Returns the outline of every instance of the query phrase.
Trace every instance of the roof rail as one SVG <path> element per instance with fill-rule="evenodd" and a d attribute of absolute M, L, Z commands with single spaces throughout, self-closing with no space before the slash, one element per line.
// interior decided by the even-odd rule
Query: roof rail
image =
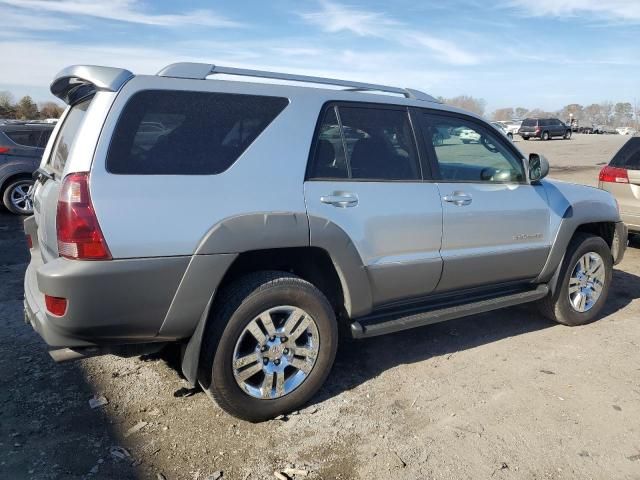
<path fill-rule="evenodd" d="M 338 86 L 344 87 L 351 91 L 374 91 L 399 94 L 411 99 L 440 103 L 437 99 L 421 91 L 390 86 L 311 76 L 229 67 L 200 63 L 183 62 L 169 65 L 158 72 L 158 76 L 179 78 L 198 79 L 204 80 L 208 75 L 221 74 L 262 78 Z"/>

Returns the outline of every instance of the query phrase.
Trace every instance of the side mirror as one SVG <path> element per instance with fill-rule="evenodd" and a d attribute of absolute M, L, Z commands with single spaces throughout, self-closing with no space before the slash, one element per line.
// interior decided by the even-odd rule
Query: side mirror
<path fill-rule="evenodd" d="M 534 153 L 529 154 L 529 179 L 532 183 L 540 180 L 548 175 L 549 171 L 549 164 L 547 160 L 544 156 Z"/>

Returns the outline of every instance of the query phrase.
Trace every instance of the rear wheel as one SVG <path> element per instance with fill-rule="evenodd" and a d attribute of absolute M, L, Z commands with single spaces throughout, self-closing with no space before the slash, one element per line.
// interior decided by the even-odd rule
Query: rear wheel
<path fill-rule="evenodd" d="M 529 139 L 529 137 L 527 136 L 522 136 L 523 140 L 528 141 Z"/>
<path fill-rule="evenodd" d="M 20 215 L 31 215 L 33 212 L 33 205 L 31 195 L 34 183 L 32 179 L 23 178 L 12 182 L 8 185 L 4 191 L 2 200 L 5 207 L 12 213 Z"/>
<path fill-rule="evenodd" d="M 577 233 L 572 240 L 568 248 L 559 273 L 558 283 L 555 292 L 539 302 L 540 310 L 547 318 L 566 325 L 572 326 L 585 324 L 594 320 L 600 312 L 606 301 L 612 277 L 612 268 L 613 260 L 609 245 L 600 237 L 582 233 Z"/>
<path fill-rule="evenodd" d="M 541 139 L 544 141 L 546 141 L 550 139 L 549 132 L 545 131 L 544 131 L 541 136 Z"/>
<path fill-rule="evenodd" d="M 230 414 L 249 421 L 263 421 L 299 408 L 313 396 L 325 381 L 334 362 L 338 340 L 337 325 L 334 312 L 324 295 L 309 282 L 286 272 L 258 272 L 240 279 L 221 292 L 205 341 L 204 350 L 207 373 L 203 383 L 219 405 Z"/>

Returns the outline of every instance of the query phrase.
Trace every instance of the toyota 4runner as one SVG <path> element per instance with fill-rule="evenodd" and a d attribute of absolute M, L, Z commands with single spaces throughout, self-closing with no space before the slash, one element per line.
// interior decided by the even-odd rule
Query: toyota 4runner
<path fill-rule="evenodd" d="M 25 277 L 25 318 L 48 344 L 52 357 L 58 361 L 106 353 L 126 356 L 156 351 L 172 341 L 182 345 L 182 372 L 193 385 L 199 384 L 230 414 L 258 422 L 295 409 L 309 400 L 325 381 L 334 361 L 339 335 L 366 338 L 527 302 L 537 302 L 544 316 L 570 326 L 594 321 L 604 305 L 611 284 L 612 266 L 623 258 L 627 235 L 613 197 L 602 190 L 544 179 L 549 167 L 545 158 L 534 154 L 526 158 L 512 143 L 477 115 L 444 105 L 420 91 L 378 85 L 190 63 L 172 64 L 155 75 L 135 75 L 123 69 L 75 65 L 60 72 L 51 85 L 51 91 L 69 105 L 52 135 L 37 174 L 33 214 L 24 223 L 32 258 Z M 473 131 L 478 141 L 465 143 L 448 131 Z M 269 84 L 238 81 L 237 75 L 271 79 Z"/>

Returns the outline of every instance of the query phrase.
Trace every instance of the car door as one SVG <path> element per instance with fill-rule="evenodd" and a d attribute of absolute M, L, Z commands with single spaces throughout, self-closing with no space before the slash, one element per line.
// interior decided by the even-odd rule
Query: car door
<path fill-rule="evenodd" d="M 542 269 L 550 249 L 549 214 L 546 195 L 543 186 L 528 184 L 523 157 L 515 147 L 479 120 L 459 114 L 432 113 L 424 112 L 421 123 L 425 142 L 432 158 L 432 169 L 437 180 L 443 208 L 443 234 L 441 252 L 443 260 L 443 273 L 436 291 L 446 291 L 535 278 Z M 446 129 L 455 132 L 462 128 L 473 130 L 479 138 L 477 142 L 463 143 L 454 135 L 439 143 L 433 142 L 431 132 Z"/>
<path fill-rule="evenodd" d="M 342 251 L 352 243 L 359 257 L 358 262 L 366 272 L 373 304 L 378 305 L 401 299 L 424 296 L 434 290 L 440 278 L 442 264 L 440 253 L 442 226 L 442 210 L 437 185 L 424 181 L 414 133 L 407 108 L 397 106 L 342 103 L 325 105 L 312 147 L 311 158 L 304 187 L 305 199 L 310 220 L 311 245 L 319 245 L 328 224 L 336 226 L 335 231 L 343 232 L 344 238 L 338 240 Z"/>

